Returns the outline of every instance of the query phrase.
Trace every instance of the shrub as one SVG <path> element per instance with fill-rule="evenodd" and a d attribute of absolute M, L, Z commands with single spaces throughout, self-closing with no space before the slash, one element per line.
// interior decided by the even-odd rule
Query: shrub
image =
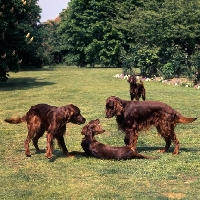
<path fill-rule="evenodd" d="M 161 69 L 165 79 L 169 79 L 173 78 L 175 74 L 173 73 L 175 73 L 174 68 L 172 64 L 173 63 L 166 63 Z"/>

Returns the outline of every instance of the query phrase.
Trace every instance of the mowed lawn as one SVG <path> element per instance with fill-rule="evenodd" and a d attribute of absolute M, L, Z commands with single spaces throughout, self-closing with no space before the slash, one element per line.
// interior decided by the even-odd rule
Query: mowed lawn
<path fill-rule="evenodd" d="M 35 154 L 35 150 L 31 142 L 30 145 L 32 156 L 27 158 L 24 153 L 24 141 L 27 135 L 26 123 L 15 125 L 5 123 L 4 119 L 8 117 L 23 116 L 31 106 L 40 103 L 46 103 L 51 105 L 62 106 L 72 103 L 79 107 L 83 116 L 87 119 L 86 123 L 93 119 L 99 118 L 103 127 L 107 131 L 96 137 L 99 141 L 109 145 L 118 146 L 124 145 L 123 139 L 125 135 L 117 129 L 115 118 L 109 119 L 105 119 L 105 100 L 112 95 L 117 96 L 123 99 L 129 99 L 129 85 L 126 80 L 114 78 L 114 75 L 123 71 L 121 69 L 105 68 L 80 68 L 74 67 L 60 66 L 55 68 L 47 68 L 31 71 L 26 71 L 18 73 L 10 73 L 10 77 L 7 83 L 0 83 L 0 90 L 1 107 L 0 112 L 0 199 L 8 200 L 17 199 L 68 199 L 72 200 L 109 199 L 132 199 L 147 200 L 158 199 L 162 200 L 167 199 L 182 199 L 189 200 L 200 199 L 200 120 L 198 119 L 193 123 L 184 125 L 178 124 L 176 128 L 177 137 L 180 141 L 180 154 L 176 156 L 172 156 L 173 144 L 168 153 L 159 153 L 158 149 L 162 148 L 165 144 L 162 138 L 156 132 L 154 128 L 147 132 L 141 132 L 139 138 L 138 145 L 138 151 L 143 154 L 151 156 L 158 156 L 158 159 L 152 160 L 128 160 L 124 161 L 104 160 L 86 157 L 79 155 L 72 158 L 65 158 L 55 142 L 54 155 L 50 160 L 45 157 L 45 153 Z M 145 83 L 147 100 L 156 100 L 161 101 L 170 105 L 187 117 L 196 117 L 200 118 L 200 91 L 193 88 L 166 85 L 159 82 L 150 81 Z M 65 137 L 65 141 L 69 151 L 83 151 L 80 145 L 82 137 L 81 132 L 83 125 L 76 125 L 68 123 L 67 126 L 67 133 Z M 41 149 L 46 149 L 46 139 L 45 135 L 39 141 L 39 145 Z"/>

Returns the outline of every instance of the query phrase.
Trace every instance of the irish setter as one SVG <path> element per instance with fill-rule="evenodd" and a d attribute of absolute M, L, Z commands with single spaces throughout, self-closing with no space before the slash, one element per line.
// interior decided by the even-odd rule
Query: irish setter
<path fill-rule="evenodd" d="M 8 118 L 3 121 L 14 124 L 18 124 L 22 122 L 27 122 L 28 133 L 27 137 L 25 141 L 25 154 L 28 156 L 32 156 L 30 151 L 29 146 L 30 141 L 32 140 L 37 152 L 40 151 L 38 144 L 38 139 L 43 136 L 44 132 L 47 131 L 47 145 L 46 154 L 47 158 L 52 158 L 53 142 L 53 138 L 57 139 L 58 143 L 62 150 L 65 155 L 68 155 L 68 150 L 65 144 L 64 137 L 63 137 L 66 131 L 66 123 L 83 124 L 87 120 L 82 116 L 78 107 L 72 104 L 67 105 L 61 107 L 51 106 L 47 104 L 38 104 L 31 107 L 29 111 L 23 117 L 13 118 Z"/>
<path fill-rule="evenodd" d="M 99 119 L 95 119 L 97 120 L 91 120 L 88 124 L 83 127 L 81 134 L 85 136 L 82 140 L 81 145 L 83 149 L 88 156 L 90 156 L 102 159 L 110 159 L 121 160 L 134 159 L 136 158 L 141 159 L 150 158 L 152 157 L 145 156 L 138 153 L 133 149 L 132 148 L 127 146 L 119 147 L 113 147 L 100 143 L 95 139 L 95 135 L 103 133 L 105 130 L 101 127 Z"/>
<path fill-rule="evenodd" d="M 145 101 L 146 96 L 145 91 L 144 85 L 141 79 L 139 84 L 138 82 L 137 84 L 137 78 L 133 75 L 132 75 L 128 78 L 127 82 L 131 83 L 130 84 L 130 96 L 131 100 L 136 99 L 138 101 L 140 100 L 138 99 L 142 96 L 143 101 Z"/>
<path fill-rule="evenodd" d="M 125 132 L 125 136 L 124 140 L 125 144 L 130 146 L 136 150 L 136 146 L 138 139 L 139 131 L 144 130 L 142 129 L 147 129 L 151 126 L 155 126 L 158 132 L 165 140 L 166 144 L 164 149 L 160 150 L 160 152 L 166 152 L 170 147 L 172 140 L 174 144 L 174 149 L 173 154 L 178 154 L 180 145 L 174 130 L 177 123 L 185 123 L 183 124 L 191 123 L 198 118 L 187 118 L 183 116 L 178 112 L 168 105 L 164 103 L 156 101 L 131 101 L 123 100 L 114 96 L 110 96 L 106 101 L 106 118 L 111 118 L 115 116 L 117 124 L 119 129 Z"/>

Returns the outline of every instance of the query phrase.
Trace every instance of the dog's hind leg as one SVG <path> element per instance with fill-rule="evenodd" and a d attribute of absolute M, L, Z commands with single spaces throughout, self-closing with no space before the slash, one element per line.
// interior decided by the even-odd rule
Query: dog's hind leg
<path fill-rule="evenodd" d="M 180 146 L 179 140 L 178 140 L 174 131 L 174 123 L 166 122 L 165 125 L 161 126 L 158 126 L 156 127 L 159 133 L 165 140 L 166 144 L 164 149 L 160 150 L 160 152 L 164 152 L 168 151 L 168 150 L 170 146 L 172 141 L 173 141 L 174 145 L 174 150 L 173 154 L 176 155 L 178 154 Z"/>
<path fill-rule="evenodd" d="M 166 143 L 164 148 L 159 150 L 159 152 L 167 152 L 168 150 L 171 145 L 171 137 L 165 137 L 164 140 L 165 138 L 165 143 Z"/>
<path fill-rule="evenodd" d="M 30 157 L 31 155 L 31 153 L 29 147 L 29 142 L 30 144 L 32 133 L 33 135 L 32 131 L 29 131 L 26 139 L 24 144 L 25 150 L 25 152 L 26 156 Z"/>
<path fill-rule="evenodd" d="M 177 155 L 179 152 L 180 145 L 179 141 L 176 136 L 175 132 L 173 132 L 173 136 L 172 140 L 174 143 L 174 148 L 173 155 Z"/>
<path fill-rule="evenodd" d="M 29 116 L 28 114 L 26 121 L 27 119 L 27 122 L 28 134 L 24 144 L 25 148 L 25 153 L 27 156 L 31 156 L 31 153 L 29 148 L 29 144 L 32 139 L 35 138 L 33 142 L 33 143 L 37 150 L 38 146 L 37 145 L 37 140 L 40 138 L 36 139 L 38 137 L 37 135 L 38 131 L 41 127 L 40 128 L 41 124 L 41 121 L 39 117 L 33 113 L 29 113 Z"/>

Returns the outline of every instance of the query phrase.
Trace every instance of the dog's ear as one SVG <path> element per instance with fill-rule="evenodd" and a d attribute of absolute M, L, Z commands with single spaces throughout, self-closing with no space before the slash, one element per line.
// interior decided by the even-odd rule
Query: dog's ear
<path fill-rule="evenodd" d="M 93 130 L 92 132 L 94 125 L 95 124 L 88 124 L 84 126 L 81 132 L 82 135 L 92 135 Z"/>
<path fill-rule="evenodd" d="M 75 114 L 76 110 L 75 106 L 73 104 L 69 104 L 69 105 L 64 107 L 65 116 L 63 116 L 67 119 L 68 123 L 69 121 L 74 114 Z"/>
<path fill-rule="evenodd" d="M 94 121 L 98 124 L 100 124 L 100 120 L 98 118 Z"/>
<path fill-rule="evenodd" d="M 65 116 L 63 117 L 67 118 L 71 117 L 73 115 L 73 111 L 74 111 L 72 108 L 71 104 L 69 105 L 63 106 L 62 109 L 64 113 Z"/>
<path fill-rule="evenodd" d="M 123 107 L 121 103 L 122 102 L 120 102 L 117 100 L 115 100 L 114 103 L 114 107 L 115 115 L 117 116 L 121 115 L 123 111 Z"/>
<path fill-rule="evenodd" d="M 81 134 L 84 135 L 88 135 L 88 125 L 85 125 L 82 129 Z"/>

